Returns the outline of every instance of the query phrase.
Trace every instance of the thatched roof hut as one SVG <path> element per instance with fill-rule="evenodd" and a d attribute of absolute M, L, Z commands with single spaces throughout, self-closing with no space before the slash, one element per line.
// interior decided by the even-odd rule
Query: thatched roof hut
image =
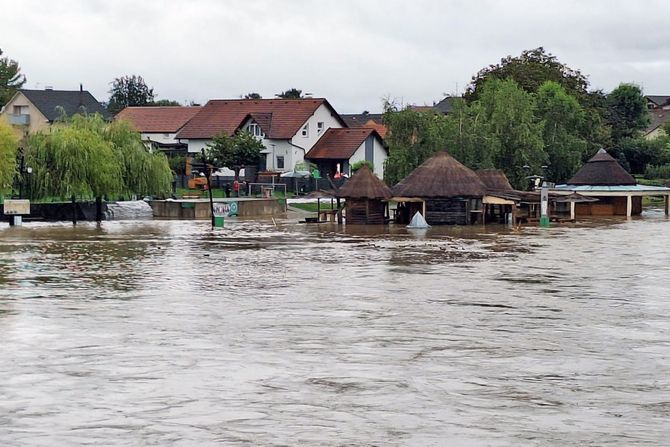
<path fill-rule="evenodd" d="M 476 173 L 485 185 L 488 192 L 507 192 L 514 191 L 514 189 L 503 171 L 496 169 L 484 169 L 476 171 Z"/>
<path fill-rule="evenodd" d="M 368 166 L 363 166 L 354 173 L 354 174 L 342 187 L 337 190 L 337 195 L 344 198 L 369 199 L 382 199 L 386 200 L 392 197 L 392 190 L 370 170 Z"/>
<path fill-rule="evenodd" d="M 443 150 L 426 161 L 391 189 L 395 197 L 404 197 L 437 198 L 470 197 L 483 197 L 486 193 L 487 187 L 480 179 L 476 173 L 459 162 Z"/>
<path fill-rule="evenodd" d="M 392 197 L 391 189 L 378 178 L 373 173 L 367 166 L 362 166 L 337 192 L 337 196 L 346 199 L 346 220 L 347 224 L 383 224 L 386 220 L 386 210 L 387 204 L 383 202 Z"/>
<path fill-rule="evenodd" d="M 613 186 L 618 185 L 636 185 L 636 180 L 611 156 L 603 149 L 600 149 L 571 179 L 566 182 L 569 185 Z"/>

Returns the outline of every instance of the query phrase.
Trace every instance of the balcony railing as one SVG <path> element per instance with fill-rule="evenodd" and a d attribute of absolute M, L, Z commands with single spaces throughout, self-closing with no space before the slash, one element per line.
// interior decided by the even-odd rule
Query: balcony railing
<path fill-rule="evenodd" d="M 30 123 L 30 115 L 24 114 L 19 114 L 15 115 L 10 115 L 10 123 L 13 125 L 29 125 Z"/>

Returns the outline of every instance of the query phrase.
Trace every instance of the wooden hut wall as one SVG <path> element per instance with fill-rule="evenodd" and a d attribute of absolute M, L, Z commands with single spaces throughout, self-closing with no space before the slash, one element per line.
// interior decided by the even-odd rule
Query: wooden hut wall
<path fill-rule="evenodd" d="M 575 211 L 577 216 L 626 216 L 627 212 L 627 197 L 623 196 L 617 197 L 599 197 L 599 202 L 589 203 L 577 203 Z M 642 211 L 642 197 L 634 196 L 632 199 L 632 215 L 639 215 Z"/>
<path fill-rule="evenodd" d="M 450 224 L 465 225 L 470 223 L 468 217 L 468 205 L 469 201 L 464 199 L 430 199 L 426 201 L 426 222 L 431 225 Z"/>
<path fill-rule="evenodd" d="M 381 200 L 367 199 L 358 199 L 351 198 L 347 199 L 346 212 L 347 224 L 363 225 L 366 224 L 384 224 L 385 205 Z"/>

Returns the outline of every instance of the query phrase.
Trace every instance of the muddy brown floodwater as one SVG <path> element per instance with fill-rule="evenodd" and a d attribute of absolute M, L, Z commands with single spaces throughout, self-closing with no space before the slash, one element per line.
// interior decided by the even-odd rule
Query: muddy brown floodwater
<path fill-rule="evenodd" d="M 0 445 L 5 446 L 61 446 L 84 445 L 127 446 L 301 445 L 454 446 L 670 446 L 670 221 L 658 212 L 646 212 L 644 219 L 612 221 L 514 232 L 500 227 L 436 228 L 422 233 L 394 227 L 387 230 L 300 225 L 293 222 L 228 222 L 225 230 L 211 232 L 207 222 L 107 222 L 101 225 L 29 224 L 21 228 L 0 227 Z"/>

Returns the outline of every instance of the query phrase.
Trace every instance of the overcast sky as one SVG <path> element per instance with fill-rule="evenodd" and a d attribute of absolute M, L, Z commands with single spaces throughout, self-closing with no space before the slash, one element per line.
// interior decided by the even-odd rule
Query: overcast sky
<path fill-rule="evenodd" d="M 0 28 L 0 46 L 6 55 L 18 61 L 28 80 L 26 88 L 77 89 L 80 82 L 101 101 L 108 100 L 111 80 L 122 75 L 141 74 L 160 99 L 205 101 L 216 98 L 235 98 L 252 90 L 267 98 L 292 86 L 328 99 L 340 113 L 381 110 L 382 97 L 391 97 L 408 104 L 429 104 L 447 94 L 461 93 L 473 74 L 509 54 L 518 55 L 522 50 L 543 46 L 563 62 L 589 76 L 592 88 L 610 90 L 621 82 L 636 82 L 649 94 L 670 94 L 670 1 L 664 0 L 289 0 L 24 0 L 3 2 L 3 19 Z"/>

